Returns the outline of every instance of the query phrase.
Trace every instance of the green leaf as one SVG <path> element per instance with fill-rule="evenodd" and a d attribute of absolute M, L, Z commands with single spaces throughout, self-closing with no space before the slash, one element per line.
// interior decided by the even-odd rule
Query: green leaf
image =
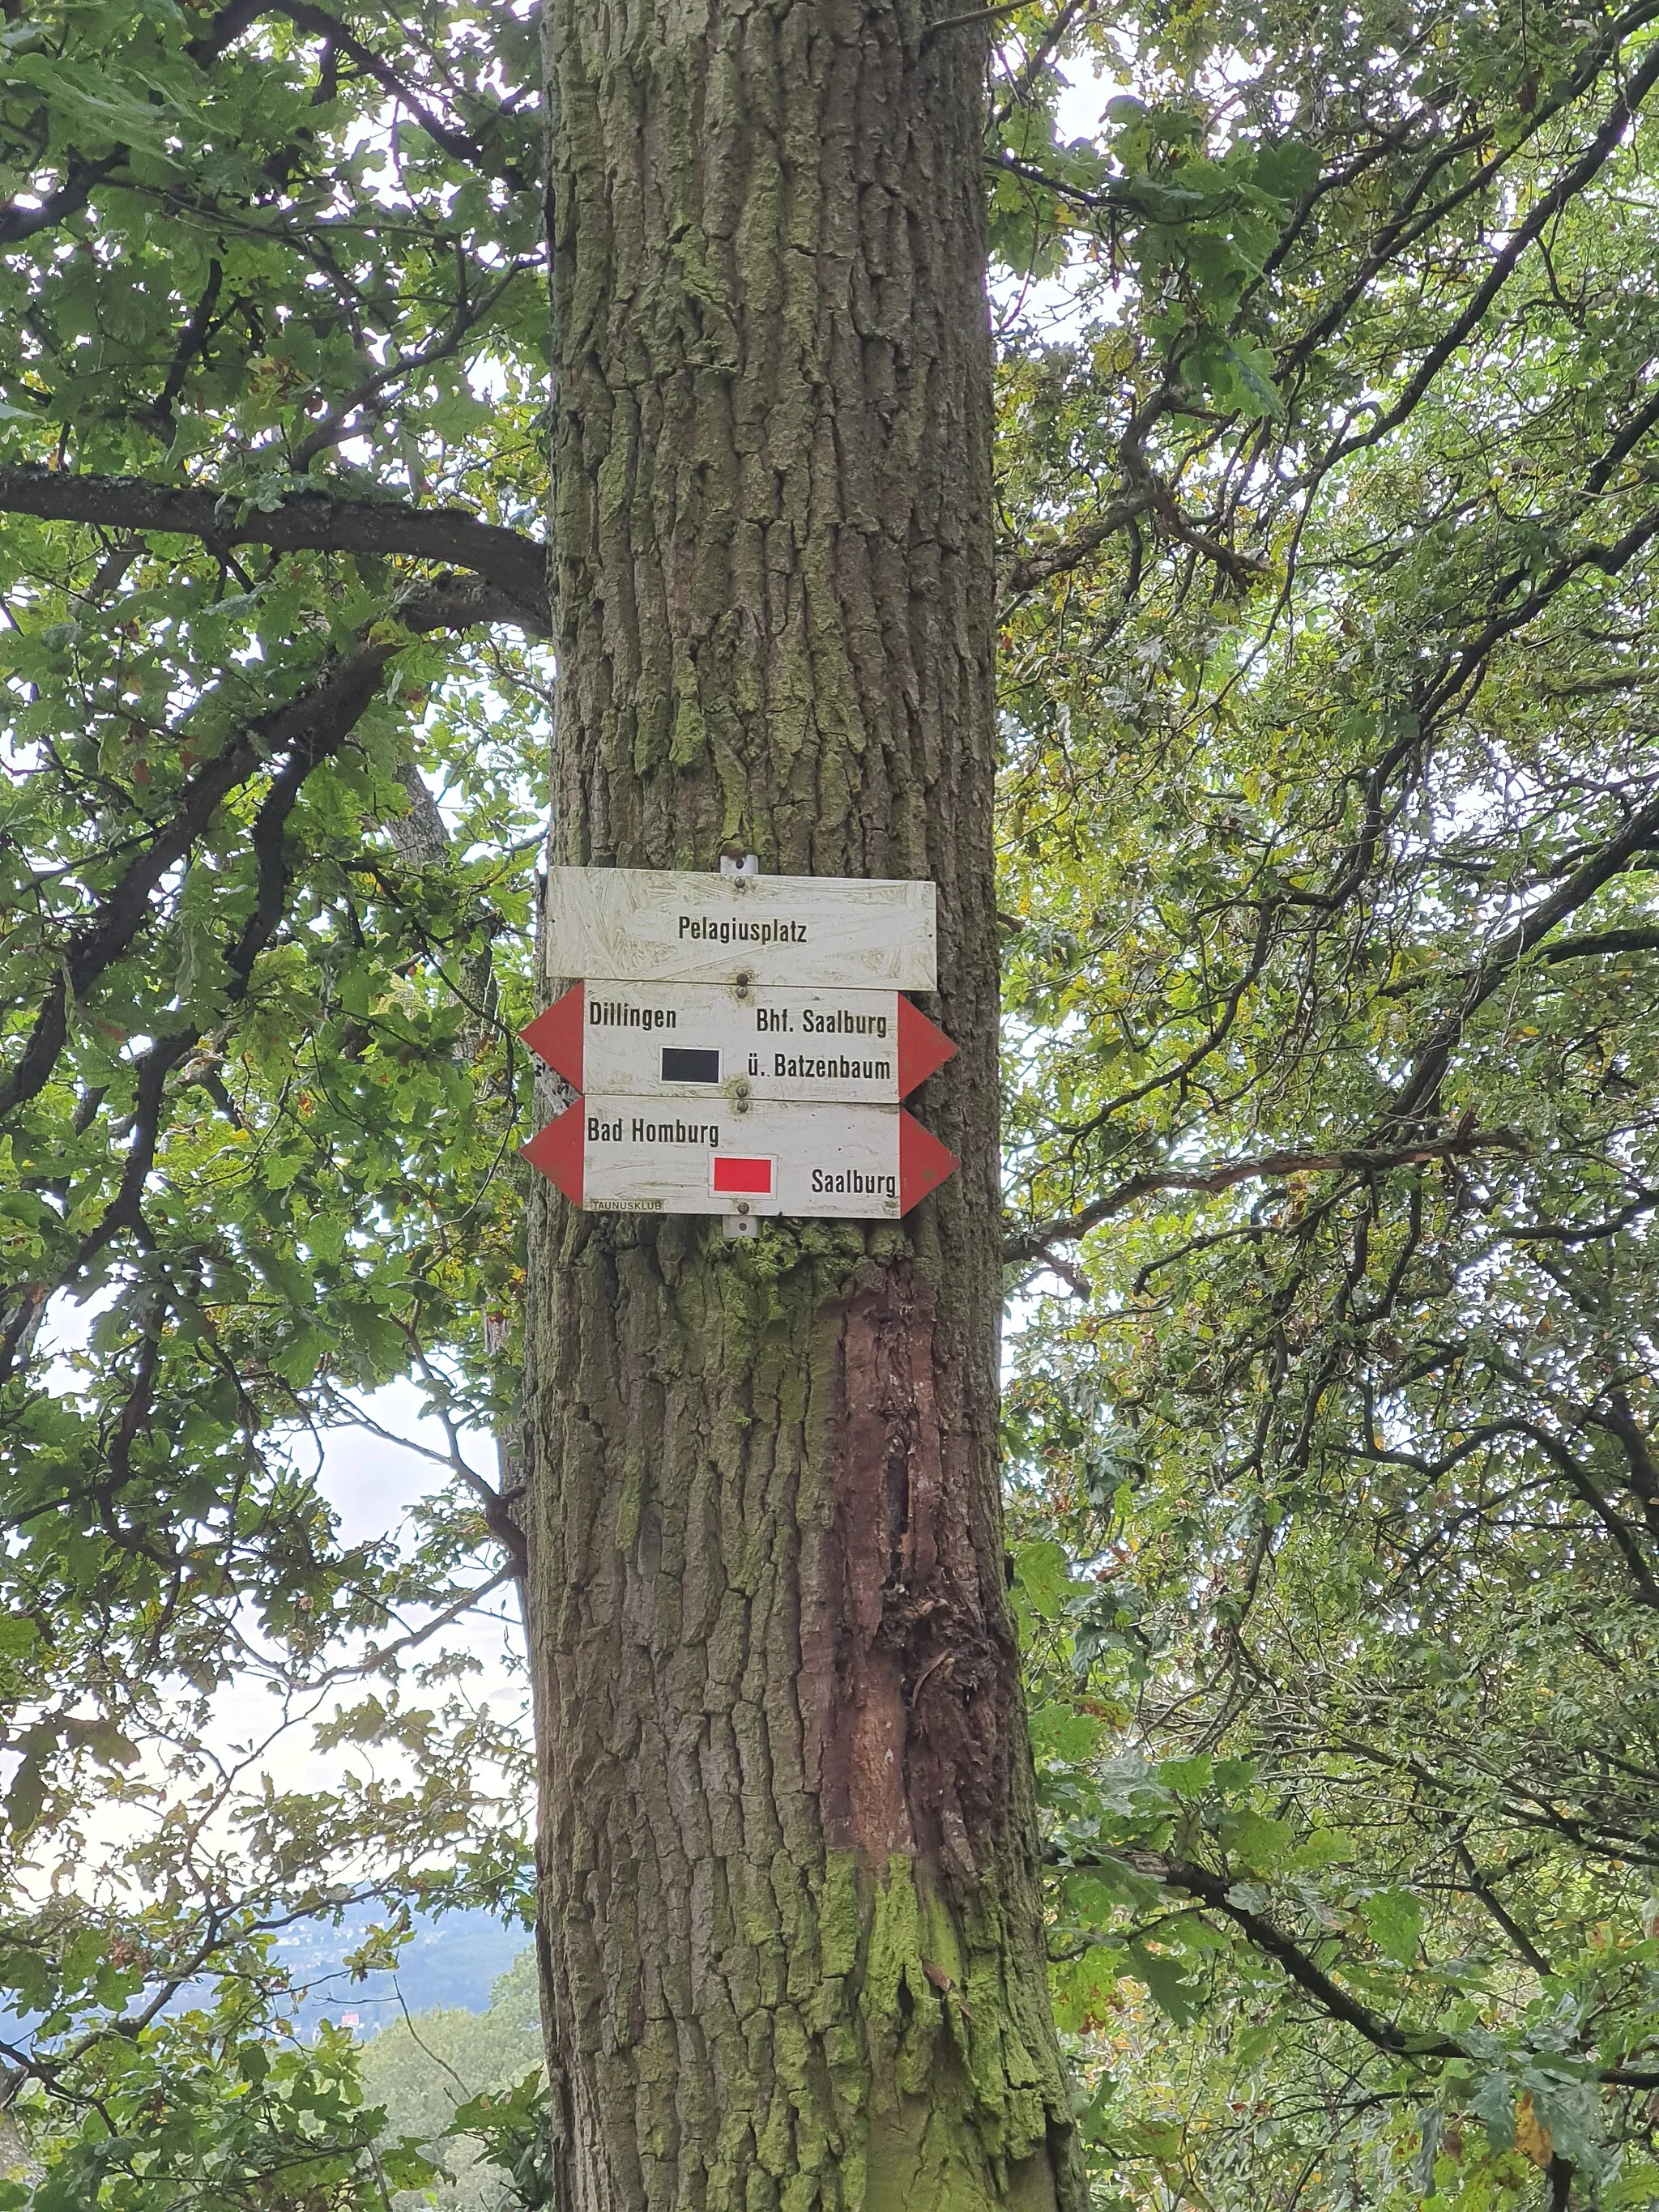
<path fill-rule="evenodd" d="M 1070 1560 L 1063 1547 L 1049 1540 L 1036 1539 L 1016 1547 L 1013 1555 L 1016 1583 L 1033 1613 L 1042 1619 L 1054 1621 L 1060 1617 L 1071 1589 Z"/>
<path fill-rule="evenodd" d="M 1039 1759 L 1051 1759 L 1067 1765 L 1081 1765 L 1094 1755 L 1106 1732 L 1099 1720 L 1055 1700 L 1034 1710 L 1030 1717 L 1033 1752 Z"/>
<path fill-rule="evenodd" d="M 1491 2071 L 1482 2076 L 1470 2101 L 1470 2108 L 1484 2124 L 1494 2148 L 1500 2152 L 1512 2150 L 1516 2142 L 1515 2110 L 1517 2093 L 1513 2075 L 1506 2071 Z"/>
<path fill-rule="evenodd" d="M 1418 1898 L 1401 1891 L 1375 1893 L 1358 1899 L 1358 1909 L 1370 1939 L 1385 1955 L 1407 1967 L 1415 1962 L 1423 1930 L 1423 1908 Z"/>
<path fill-rule="evenodd" d="M 6 1817 L 12 1832 L 20 1839 L 27 1837 L 37 1827 L 43 1815 L 46 1799 L 46 1780 L 42 1763 L 38 1754 L 26 1753 L 12 1777 L 5 1802 Z"/>
<path fill-rule="evenodd" d="M 1214 1762 L 1208 1754 L 1187 1759 L 1165 1760 L 1157 1769 L 1158 1778 L 1164 1786 L 1184 1799 L 1194 1799 L 1206 1795 L 1212 1784 Z"/>
<path fill-rule="evenodd" d="M 1144 1982 L 1161 2010 L 1178 2029 L 1191 2026 L 1204 2009 L 1205 1993 L 1200 1984 L 1187 1978 L 1179 1960 L 1138 1943 L 1130 1948 L 1130 1971 Z"/>
<path fill-rule="evenodd" d="M 1230 1856 L 1238 1863 L 1258 1872 L 1271 1875 L 1286 1869 L 1291 1856 L 1292 1827 L 1289 1822 L 1273 1819 L 1248 1808 L 1228 1813 L 1221 1825 L 1220 1834 Z"/>

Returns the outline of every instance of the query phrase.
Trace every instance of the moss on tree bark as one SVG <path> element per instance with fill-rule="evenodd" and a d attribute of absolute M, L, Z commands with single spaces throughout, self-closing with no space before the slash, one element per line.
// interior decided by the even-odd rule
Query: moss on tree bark
<path fill-rule="evenodd" d="M 543 1771 L 542 1934 L 561 2190 L 573 2212 L 1067 2208 L 1078 2201 L 1073 2131 L 1046 1993 L 1029 1759 L 1006 1595 L 996 1478 L 998 1224 L 988 343 L 983 274 L 981 37 L 963 27 L 931 37 L 914 6 L 563 3 L 545 11 L 556 339 L 553 592 L 560 670 L 553 856 L 576 864 L 712 869 L 723 851 L 753 850 L 767 872 L 929 877 L 939 884 L 940 1019 L 961 1048 L 920 1103 L 964 1168 L 901 1227 L 787 1223 L 728 1245 L 717 1221 L 580 1215 L 546 1192 L 533 1200 L 529 1613 Z"/>

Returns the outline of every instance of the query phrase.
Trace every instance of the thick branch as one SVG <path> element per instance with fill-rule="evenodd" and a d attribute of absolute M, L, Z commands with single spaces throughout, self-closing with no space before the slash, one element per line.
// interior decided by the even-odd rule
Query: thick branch
<path fill-rule="evenodd" d="M 1340 440 L 1320 461 L 1320 475 L 1343 459 L 1376 443 L 1411 415 L 1447 362 L 1479 325 L 1527 250 L 1540 238 L 1565 208 L 1590 184 L 1623 143 L 1635 114 L 1659 79 L 1659 47 L 1654 47 L 1626 80 L 1586 151 L 1540 199 L 1493 260 L 1490 270 L 1464 309 L 1426 354 L 1396 401 L 1364 429 Z"/>
<path fill-rule="evenodd" d="M 1057 575 L 1070 572 L 1088 559 L 1106 542 L 1153 505 L 1154 494 L 1150 487 L 1114 503 L 1101 516 L 1062 539 L 1010 562 L 1002 578 L 1001 596 L 1006 599 L 1018 597 Z"/>
<path fill-rule="evenodd" d="M 1554 1970 L 1529 1934 L 1503 1902 L 1488 1876 L 1484 1873 L 1465 1842 L 1459 1840 L 1455 1847 L 1473 1893 L 1479 1899 L 1526 1962 L 1542 1978 L 1548 1978 Z"/>
<path fill-rule="evenodd" d="M 1576 70 L 1534 107 L 1520 132 L 1425 210 L 1419 204 L 1432 180 L 1462 154 L 1486 143 L 1479 134 L 1442 138 L 1394 216 L 1349 272 L 1341 290 L 1281 358 L 1281 374 L 1308 359 L 1336 332 L 1386 264 L 1407 252 L 1463 204 L 1493 185 L 1507 166 L 1531 143 L 1552 120 L 1589 91 L 1620 49 L 1659 13 L 1650 0 L 1644 0 L 1608 25 Z M 1269 272 L 1279 264 L 1281 251 L 1276 248 L 1265 266 Z"/>
<path fill-rule="evenodd" d="M 1264 1954 L 1273 1959 L 1289 1978 L 1329 2017 L 1352 2027 L 1378 2050 L 1392 2057 L 1423 2061 L 1463 2058 L 1468 2054 L 1453 2037 L 1403 2028 L 1342 1988 L 1305 1949 L 1276 1923 L 1235 1899 L 1233 1881 L 1192 1863 L 1138 1852 L 1131 1855 L 1132 1863 L 1232 1923 Z M 1590 2077 L 1606 2084 L 1650 2089 L 1659 2085 L 1659 2070 L 1613 2065 L 1595 2069 Z M 1097 1862 L 1070 1856 L 1061 1863 L 1079 1869 Z"/>
<path fill-rule="evenodd" d="M 1498 989 L 1515 964 L 1538 947 L 1558 925 L 1582 908 L 1600 888 L 1659 843 L 1659 799 L 1653 800 L 1633 815 L 1622 831 L 1574 872 L 1565 883 L 1491 947 L 1473 972 L 1459 1005 L 1431 1030 L 1401 1087 L 1388 1119 L 1394 1124 L 1430 1112 L 1471 1016 Z"/>
<path fill-rule="evenodd" d="M 1216 1194 L 1243 1182 L 1332 1171 L 1365 1176 L 1470 1154 L 1492 1146 L 1519 1150 L 1522 1140 L 1510 1130 L 1480 1131 L 1461 1127 L 1447 1137 L 1394 1150 L 1353 1149 L 1323 1152 L 1274 1152 L 1204 1170 L 1152 1170 L 1129 1179 L 1073 1216 L 1056 1218 L 1024 1231 L 1003 1248 L 1005 1260 L 1015 1262 L 1042 1257 L 1047 1245 L 1075 1240 L 1145 1196 L 1170 1189 Z"/>
<path fill-rule="evenodd" d="M 503 179 L 516 189 L 526 189 L 531 181 L 514 165 L 499 158 L 480 137 L 447 124 L 428 106 L 416 89 L 339 18 L 303 0 L 233 0 L 216 18 L 206 32 L 186 49 L 199 66 L 208 69 L 231 44 L 263 15 L 278 15 L 346 56 L 391 98 L 400 102 L 438 146 L 451 157 Z"/>
<path fill-rule="evenodd" d="M 228 1004 L 234 1006 L 246 995 L 257 959 L 273 938 L 288 908 L 292 866 L 284 832 L 303 786 L 314 769 L 339 752 L 376 693 L 380 670 L 396 647 L 377 645 L 338 665 L 323 682 L 283 711 L 288 757 L 274 777 L 250 828 L 249 840 L 255 861 L 255 902 L 234 941 L 224 950 Z M 141 1202 L 160 1142 L 167 1082 L 198 1041 L 196 1030 L 188 1028 L 156 1039 L 139 1060 L 131 1139 L 117 1193 L 81 1241 L 59 1285 L 76 1279 L 121 1230 L 142 1230 Z M 405 628 L 426 630 L 464 617 L 469 603 L 489 589 L 466 579 L 450 592 L 437 585 L 406 603 L 401 611 Z M 59 993 L 44 1006 L 18 1075 L 25 1074 L 55 1033 L 60 1049 L 66 1012 Z M 0 1340 L 0 1381 L 24 1353 L 33 1308 L 25 1300 Z M 134 1394 L 134 1425 L 148 1407 L 147 1392 Z M 128 1432 L 110 1455 L 112 1466 L 124 1460 Z M 131 939 L 149 909 L 141 898 Z"/>
<path fill-rule="evenodd" d="M 1659 929 L 1627 928 L 1563 939 L 1541 950 L 1540 959 L 1551 963 L 1583 957 L 1611 957 L 1632 953 L 1659 951 Z"/>
<path fill-rule="evenodd" d="M 1422 700 L 1422 716 L 1425 722 L 1483 679 L 1486 665 L 1494 648 L 1540 615 L 1573 578 L 1586 568 L 1597 568 L 1608 576 L 1615 576 L 1659 534 L 1659 510 L 1652 510 L 1615 542 L 1587 544 L 1553 567 L 1522 601 L 1492 617 Z"/>
<path fill-rule="evenodd" d="M 1654 1610 L 1659 1610 L 1659 1587 L 1642 1554 L 1636 1531 L 1602 1493 L 1587 1469 L 1559 1437 L 1536 1423 L 1516 1419 L 1512 1425 L 1513 1432 L 1530 1438 L 1553 1463 L 1608 1534 L 1624 1560 L 1636 1599 Z"/>
<path fill-rule="evenodd" d="M 1394 2055 L 1431 2059 L 1463 2057 L 1462 2047 L 1448 2037 L 1410 2033 L 1369 2007 L 1335 1982 L 1298 1943 L 1263 1915 L 1233 1900 L 1233 1884 L 1226 1878 L 1182 1860 L 1164 1860 L 1158 1867 L 1159 1879 L 1231 1920 L 1330 2016 L 1352 2027 L 1378 2049 Z"/>
<path fill-rule="evenodd" d="M 269 513 L 208 488 L 155 483 L 143 478 L 70 473 L 27 464 L 0 469 L 0 510 L 125 531 L 144 530 L 198 538 L 215 549 L 252 543 L 279 549 L 410 556 L 451 562 L 492 582 L 501 596 L 505 611 L 495 617 L 545 636 L 550 627 L 544 548 L 532 538 L 451 508 L 417 509 L 398 501 L 356 500 L 310 488 L 297 489 Z"/>
<path fill-rule="evenodd" d="M 81 210 L 94 188 L 127 159 L 127 149 L 120 147 L 95 162 L 85 162 L 72 155 L 63 183 L 33 208 L 15 202 L 0 206 L 0 246 L 20 243 Z"/>
<path fill-rule="evenodd" d="M 49 1080 L 67 1035 L 69 1010 L 130 946 L 149 913 L 149 898 L 167 872 L 190 850 L 226 797 L 277 754 L 293 749 L 310 764 L 325 757 L 355 726 L 400 644 L 395 636 L 368 644 L 334 665 L 314 688 L 247 726 L 240 738 L 191 774 L 181 790 L 178 810 L 128 866 L 117 884 L 61 948 L 58 970 L 19 1061 L 0 1085 L 0 1117 L 36 1095 Z M 474 579 L 442 579 L 411 595 L 394 611 L 404 630 L 420 632 L 501 618 L 499 593 Z"/>

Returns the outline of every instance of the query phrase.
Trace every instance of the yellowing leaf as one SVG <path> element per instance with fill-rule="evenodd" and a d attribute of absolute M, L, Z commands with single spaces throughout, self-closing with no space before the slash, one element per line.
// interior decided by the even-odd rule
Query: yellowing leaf
<path fill-rule="evenodd" d="M 1537 2115 L 1531 2094 L 1524 2091 L 1518 2099 L 1516 2113 L 1515 2130 L 1516 2147 L 1540 2169 L 1549 2166 L 1553 2156 L 1553 2145 L 1550 2132 Z"/>

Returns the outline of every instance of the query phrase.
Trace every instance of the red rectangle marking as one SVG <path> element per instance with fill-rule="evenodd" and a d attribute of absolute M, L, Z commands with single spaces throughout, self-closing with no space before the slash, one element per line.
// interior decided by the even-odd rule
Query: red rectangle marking
<path fill-rule="evenodd" d="M 750 1158 L 715 1155 L 713 1160 L 713 1191 L 716 1194 L 743 1194 L 770 1195 L 773 1189 L 773 1160 L 769 1158 Z"/>

